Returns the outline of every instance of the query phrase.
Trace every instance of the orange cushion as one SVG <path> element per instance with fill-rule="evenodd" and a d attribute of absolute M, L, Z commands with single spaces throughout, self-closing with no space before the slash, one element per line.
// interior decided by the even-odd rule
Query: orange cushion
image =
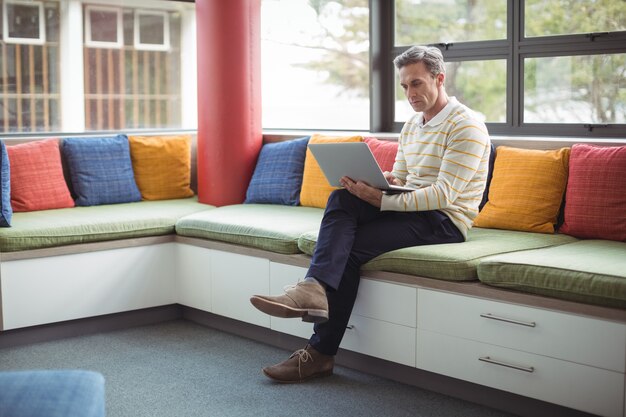
<path fill-rule="evenodd" d="M 553 233 L 565 190 L 568 176 L 569 148 L 548 151 L 520 149 L 500 146 L 497 151 L 493 175 L 489 191 L 488 201 L 475 220 L 474 225 L 480 227 L 546 233 Z"/>
<path fill-rule="evenodd" d="M 162 200 L 191 197 L 195 193 L 190 189 L 191 147 L 191 138 L 188 134 L 178 136 L 129 136 L 131 159 L 135 176 L 135 180 L 144 200 Z"/>
<path fill-rule="evenodd" d="M 14 212 L 19 212 L 74 207 L 74 203 L 64 178 L 58 140 L 53 138 L 6 147 L 10 163 L 11 203 Z"/>
<path fill-rule="evenodd" d="M 304 167 L 302 184 L 300 196 L 300 204 L 303 206 L 325 208 L 329 196 L 336 188 L 331 186 L 328 182 L 311 151 L 307 148 Z M 310 137 L 309 143 L 352 142 L 360 142 L 364 140 L 362 136 L 339 137 L 337 136 L 326 136 L 315 134 Z"/>

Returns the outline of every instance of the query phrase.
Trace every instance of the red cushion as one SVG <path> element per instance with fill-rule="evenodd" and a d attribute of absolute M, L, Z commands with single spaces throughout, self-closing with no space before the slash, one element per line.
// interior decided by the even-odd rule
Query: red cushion
<path fill-rule="evenodd" d="M 10 164 L 11 186 L 11 204 L 14 212 L 21 212 L 59 208 L 74 207 L 74 202 L 71 196 L 64 178 L 63 173 L 58 142 L 55 138 L 11 146 L 6 146 Z"/>
<path fill-rule="evenodd" d="M 581 238 L 600 239 L 606 239 L 626 242 L 626 146 L 616 147 L 605 147 L 580 144 L 572 146 L 569 165 L 569 177 L 565 197 L 564 224 L 560 227 L 560 232 Z"/>
<path fill-rule="evenodd" d="M 398 148 L 398 142 L 394 141 L 390 141 L 380 140 L 376 138 L 365 137 L 364 140 L 370 148 L 382 171 L 392 171 Z"/>

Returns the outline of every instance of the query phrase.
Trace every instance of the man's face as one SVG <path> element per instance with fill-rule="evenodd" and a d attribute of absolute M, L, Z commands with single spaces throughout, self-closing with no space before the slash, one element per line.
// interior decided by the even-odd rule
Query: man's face
<path fill-rule="evenodd" d="M 444 74 L 440 74 L 433 76 L 427 69 L 424 63 L 420 62 L 408 65 L 399 69 L 400 84 L 406 96 L 414 111 L 419 112 L 424 112 L 427 116 L 435 106 L 440 93 L 440 89 L 443 84 Z"/>

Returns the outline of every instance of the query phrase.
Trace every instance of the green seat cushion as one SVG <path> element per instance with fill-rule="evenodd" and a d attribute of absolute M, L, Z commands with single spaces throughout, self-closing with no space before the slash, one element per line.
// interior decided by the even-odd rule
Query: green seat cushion
<path fill-rule="evenodd" d="M 481 228 L 473 228 L 469 231 L 467 241 L 460 243 L 418 246 L 405 248 L 384 253 L 362 266 L 364 270 L 379 270 L 453 281 L 472 281 L 478 279 L 477 267 L 481 259 L 492 255 L 516 251 L 554 246 L 578 240 L 568 235 L 554 234 L 545 234 Z M 312 255 L 317 237 L 317 231 L 304 234 L 299 241 L 299 247 L 305 253 Z"/>
<path fill-rule="evenodd" d="M 306 231 L 319 228 L 323 214 L 323 209 L 310 207 L 261 204 L 240 204 L 220 207 L 210 211 L 190 215 L 180 219 L 176 225 L 176 233 L 183 236 L 196 237 L 238 244 L 284 254 L 292 254 L 299 253 L 298 244 L 298 239 L 301 234 Z"/>
<path fill-rule="evenodd" d="M 626 308 L 626 243 L 606 240 L 582 240 L 576 242 L 560 246 L 493 256 L 483 260 L 479 265 L 478 270 L 479 279 L 486 284 L 558 298 L 612 307 Z"/>
<path fill-rule="evenodd" d="M 0 251 L 8 252 L 44 248 L 83 243 L 161 235 L 174 234 L 176 221 L 180 218 L 189 214 L 213 209 L 213 206 L 198 203 L 196 197 L 183 199 L 150 201 L 48 210 L 14 213 L 11 228 L 0 228 Z"/>

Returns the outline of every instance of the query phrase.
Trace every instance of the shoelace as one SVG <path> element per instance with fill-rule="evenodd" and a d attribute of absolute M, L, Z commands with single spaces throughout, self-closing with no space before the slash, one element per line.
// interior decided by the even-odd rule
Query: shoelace
<path fill-rule="evenodd" d="M 309 359 L 312 363 L 314 361 L 312 356 L 305 348 L 295 351 L 290 357 L 290 359 L 294 357 L 298 356 L 298 366 L 299 378 L 302 379 L 301 368 L 301 364 L 309 361 Z"/>
<path fill-rule="evenodd" d="M 286 285 L 283 287 L 283 291 L 286 292 L 289 290 L 296 288 L 296 287 L 300 282 L 304 282 L 303 280 L 299 278 L 296 284 L 292 284 Z"/>
<path fill-rule="evenodd" d="M 291 290 L 295 288 L 297 286 L 295 285 L 285 285 L 283 288 L 283 290 L 285 293 L 289 291 L 287 290 Z"/>

